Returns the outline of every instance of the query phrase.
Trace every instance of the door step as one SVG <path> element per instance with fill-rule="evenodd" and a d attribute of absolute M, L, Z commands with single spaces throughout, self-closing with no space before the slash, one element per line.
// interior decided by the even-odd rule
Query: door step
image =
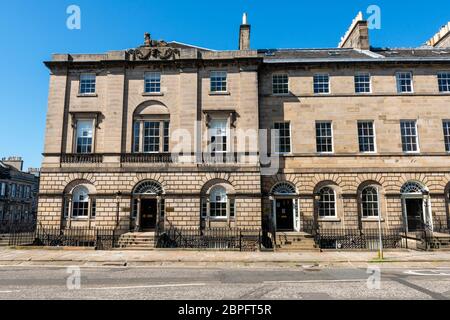
<path fill-rule="evenodd" d="M 123 250 L 153 250 L 155 246 L 155 232 L 131 232 L 129 233 L 123 234 L 118 238 L 117 248 Z"/>
<path fill-rule="evenodd" d="M 316 247 L 315 240 L 314 242 L 314 237 L 310 234 L 303 232 L 276 232 L 276 251 L 319 251 L 320 249 Z"/>

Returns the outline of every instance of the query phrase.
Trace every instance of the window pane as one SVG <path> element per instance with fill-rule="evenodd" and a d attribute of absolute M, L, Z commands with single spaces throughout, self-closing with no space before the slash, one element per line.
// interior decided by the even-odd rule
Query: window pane
<path fill-rule="evenodd" d="M 329 75 L 323 74 L 318 74 L 314 75 L 314 93 L 318 94 L 323 93 L 329 93 Z"/>
<path fill-rule="evenodd" d="M 289 79 L 287 74 L 274 74 L 272 77 L 272 90 L 273 94 L 288 94 L 289 92 L 289 88 L 288 83 Z"/>
<path fill-rule="evenodd" d="M 336 215 L 335 204 L 335 195 L 334 190 L 328 187 L 323 187 L 319 192 L 320 194 L 320 198 L 318 206 L 319 216 L 322 217 L 332 217 Z"/>
<path fill-rule="evenodd" d="M 280 122 L 274 124 L 275 134 L 275 152 L 282 153 L 290 153 L 291 151 L 291 146 L 290 127 L 290 123 L 288 122 Z"/>
<path fill-rule="evenodd" d="M 210 137 L 209 149 L 211 153 L 217 153 L 215 152 L 223 153 L 227 151 L 227 120 L 222 119 L 220 120 L 214 120 L 210 121 L 210 127 L 209 131 Z"/>
<path fill-rule="evenodd" d="M 358 93 L 370 93 L 371 91 L 370 79 L 370 75 L 366 73 L 364 74 L 359 74 L 355 75 L 355 92 Z"/>
<path fill-rule="evenodd" d="M 396 74 L 397 80 L 398 93 L 403 93 L 412 92 L 412 73 L 410 72 L 400 72 Z"/>
<path fill-rule="evenodd" d="M 135 152 L 139 152 L 140 150 L 140 144 L 139 146 L 140 138 L 140 123 L 141 122 L 137 121 L 134 123 L 133 136 L 133 151 Z"/>
<path fill-rule="evenodd" d="M 80 85 L 79 92 L 82 94 L 90 94 L 95 93 L 96 89 L 96 75 L 94 74 L 84 74 L 80 75 Z"/>
<path fill-rule="evenodd" d="M 332 127 L 332 123 L 330 122 L 316 122 L 316 144 L 317 152 L 322 153 L 327 153 L 333 152 L 333 148 Z"/>
<path fill-rule="evenodd" d="M 145 73 L 145 93 L 160 93 L 161 91 L 161 74 L 158 72 L 147 72 L 149 73 Z"/>
<path fill-rule="evenodd" d="M 170 125 L 169 121 L 164 121 L 164 125 L 163 148 L 163 152 L 169 152 L 169 131 Z"/>
<path fill-rule="evenodd" d="M 438 81 L 439 91 L 442 92 L 450 92 L 450 72 L 440 72 L 442 73 L 438 73 Z"/>
<path fill-rule="evenodd" d="M 150 121 L 148 122 L 144 122 L 143 151 L 146 152 L 159 152 L 160 140 L 160 122 Z"/>
<path fill-rule="evenodd" d="M 362 192 L 361 197 L 362 213 L 363 217 L 378 217 L 379 213 L 378 192 L 377 188 L 373 187 L 366 187 Z"/>
<path fill-rule="evenodd" d="M 72 197 L 72 216 L 75 217 L 87 217 L 88 215 L 89 201 L 89 196 L 87 188 L 83 186 L 79 186 L 74 189 Z"/>
<path fill-rule="evenodd" d="M 77 121 L 77 135 L 76 139 L 77 143 L 76 152 L 79 153 L 91 153 L 92 151 L 93 126 L 93 121 L 91 120 L 81 120 Z"/>
<path fill-rule="evenodd" d="M 227 90 L 227 72 L 225 71 L 212 71 L 210 75 L 210 91 L 213 92 L 226 92 Z"/>
<path fill-rule="evenodd" d="M 361 121 L 359 122 L 358 123 L 358 130 L 359 148 L 360 152 L 374 152 L 375 150 L 375 137 L 374 133 L 373 122 L 371 121 Z"/>
<path fill-rule="evenodd" d="M 443 130 L 444 136 L 445 148 L 446 152 L 450 152 L 450 121 L 444 121 L 443 124 Z"/>
<path fill-rule="evenodd" d="M 403 152 L 414 152 L 418 151 L 417 131 L 416 122 L 417 121 L 401 121 L 400 125 L 401 125 L 402 148 Z"/>

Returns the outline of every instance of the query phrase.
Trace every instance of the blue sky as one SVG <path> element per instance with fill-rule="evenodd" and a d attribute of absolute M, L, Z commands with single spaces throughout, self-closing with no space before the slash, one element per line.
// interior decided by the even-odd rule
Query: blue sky
<path fill-rule="evenodd" d="M 71 0 L 18 0 L 10 1 L 2 0 L 0 14 L 0 69 L 2 73 L 0 80 L 0 156 L 19 155 L 25 159 L 25 167 L 39 167 L 42 159 L 48 90 L 48 71 L 41 62 L 50 59 L 52 53 L 91 53 L 130 48 L 142 44 L 144 31 L 149 31 L 155 39 L 174 40 L 215 49 L 236 49 L 238 41 L 238 28 L 243 12 L 248 12 L 252 30 L 251 48 L 335 47 L 358 11 L 365 11 L 369 5 L 376 4 L 381 8 L 382 20 L 381 30 L 371 30 L 371 42 L 373 46 L 411 47 L 420 45 L 435 33 L 441 25 L 450 20 L 450 0 L 408 1 L 344 1 L 232 0 L 223 1 L 153 0 Z M 70 30 L 66 28 L 66 9 L 71 3 L 81 7 L 81 30 Z"/>

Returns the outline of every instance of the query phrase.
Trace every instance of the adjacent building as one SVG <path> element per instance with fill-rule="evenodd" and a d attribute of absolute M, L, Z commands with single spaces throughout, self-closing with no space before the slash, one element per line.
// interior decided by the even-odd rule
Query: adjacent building
<path fill-rule="evenodd" d="M 280 231 L 311 232 L 316 228 L 344 228 L 353 229 L 376 228 L 379 220 L 384 228 L 406 228 L 411 231 L 426 225 L 431 228 L 448 229 L 450 180 L 450 41 L 448 26 L 444 28 L 425 45 L 415 48 L 376 48 L 371 46 L 367 21 L 358 15 L 336 49 L 250 49 L 250 27 L 245 16 L 239 32 L 239 51 L 218 51 L 176 42 L 155 41 L 146 33 L 143 45 L 131 50 L 112 51 L 102 54 L 56 54 L 45 64 L 51 71 L 44 157 L 42 167 L 38 219 L 44 225 L 70 228 L 75 226 L 114 227 L 126 231 L 152 230 L 159 224 L 181 227 L 209 227 L 275 228 Z"/>
<path fill-rule="evenodd" d="M 37 210 L 37 197 L 39 186 L 39 170 L 30 168 L 28 172 L 23 172 L 23 160 L 19 157 L 9 157 L 0 160 L 0 221 L 7 224 L 14 222 L 27 222 L 36 220 Z"/>

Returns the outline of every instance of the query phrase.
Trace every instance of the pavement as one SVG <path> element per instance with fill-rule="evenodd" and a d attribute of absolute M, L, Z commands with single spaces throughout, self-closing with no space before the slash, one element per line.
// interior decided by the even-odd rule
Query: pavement
<path fill-rule="evenodd" d="M 312 265 L 328 267 L 365 267 L 369 264 L 378 263 L 385 266 L 436 267 L 450 267 L 450 251 L 441 251 L 431 252 L 407 250 L 393 250 L 384 252 L 384 260 L 380 261 L 377 258 L 377 252 L 357 251 L 327 251 L 323 252 L 315 251 L 289 252 L 251 252 L 215 251 L 163 250 L 134 251 L 130 250 L 97 251 L 88 249 L 72 248 L 51 248 L 47 249 L 25 248 L 0 248 L 0 265 L 6 266 L 11 265 L 42 265 L 65 266 L 69 265 L 88 266 L 170 266 L 217 267 L 224 266 L 247 267 L 290 267 L 300 265 Z"/>

